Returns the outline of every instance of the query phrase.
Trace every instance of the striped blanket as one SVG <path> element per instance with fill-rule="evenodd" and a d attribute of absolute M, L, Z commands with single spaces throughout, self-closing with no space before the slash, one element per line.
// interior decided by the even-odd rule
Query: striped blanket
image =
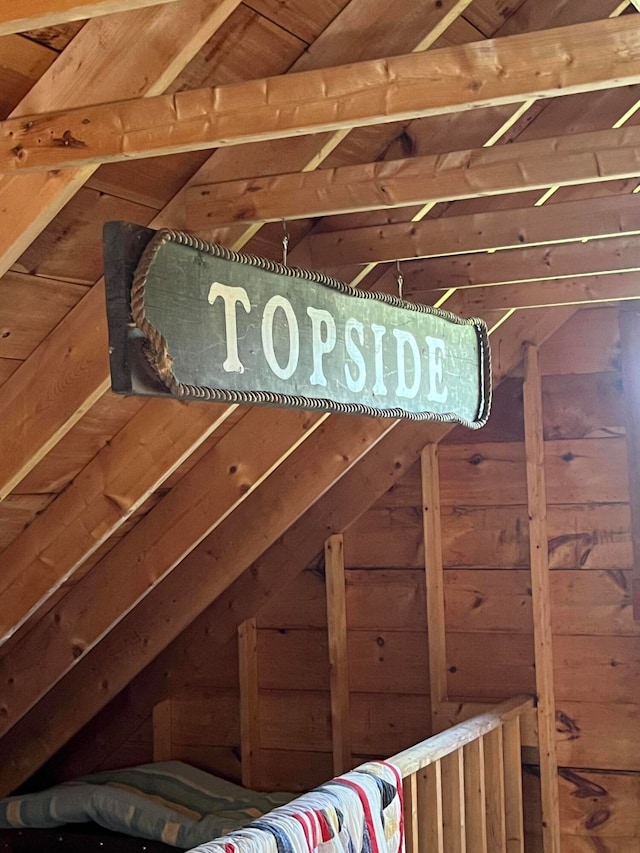
<path fill-rule="evenodd" d="M 369 762 L 294 800 L 286 805 L 280 806 L 247 826 L 195 848 L 189 853 L 315 853 L 404 853 L 404 837 L 401 776 L 396 768 L 386 762 Z"/>
<path fill-rule="evenodd" d="M 160 841 L 185 850 L 249 823 L 274 808 L 293 799 L 291 794 L 269 794 L 253 792 L 180 762 L 164 762 L 96 774 L 37 793 L 15 796 L 0 801 L 0 829 L 47 828 L 92 821 L 108 829 L 147 839 Z"/>

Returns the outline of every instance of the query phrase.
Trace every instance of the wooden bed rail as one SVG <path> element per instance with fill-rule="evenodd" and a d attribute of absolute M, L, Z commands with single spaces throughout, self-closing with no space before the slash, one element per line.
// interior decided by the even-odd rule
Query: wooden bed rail
<path fill-rule="evenodd" d="M 404 781 L 406 853 L 522 853 L 524 846 L 521 761 L 520 716 L 534 707 L 533 697 L 519 696 L 498 705 L 490 711 L 478 715 L 399 753 L 388 760 L 401 771 Z"/>

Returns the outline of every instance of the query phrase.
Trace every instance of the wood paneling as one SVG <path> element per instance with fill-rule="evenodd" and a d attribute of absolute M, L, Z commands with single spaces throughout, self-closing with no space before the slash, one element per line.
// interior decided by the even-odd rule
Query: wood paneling
<path fill-rule="evenodd" d="M 549 507 L 550 564 L 553 569 L 627 569 L 631 566 L 630 523 L 628 507 L 622 504 L 585 505 L 576 504 Z M 526 512 L 523 507 L 480 508 L 459 506 L 451 508 L 444 523 L 444 544 L 445 566 L 454 568 L 463 567 L 515 568 L 528 566 L 528 535 L 526 531 Z"/>
<path fill-rule="evenodd" d="M 56 58 L 56 53 L 45 46 L 18 35 L 4 36 L 0 42 L 0 51 L 2 55 L 2 66 L 0 70 L 0 116 L 5 119 L 27 93 L 36 80 L 41 76 Z"/>
<path fill-rule="evenodd" d="M 619 333 L 616 307 L 598 307 L 577 312 L 560 334 L 553 335 L 541 351 L 541 368 L 543 375 L 598 373 L 619 369 Z M 571 345 L 566 345 L 570 339 Z"/>
<path fill-rule="evenodd" d="M 429 690 L 426 631 L 376 631 L 350 630 L 348 638 L 348 649 L 351 690 L 358 692 L 412 692 L 418 695 L 427 695 Z M 259 673 L 260 687 L 266 689 L 313 690 L 317 684 L 329 685 L 329 663 L 326 632 L 283 629 L 276 630 L 261 630 L 259 637 Z M 282 666 L 282 660 L 287 660 L 287 667 Z"/>
<path fill-rule="evenodd" d="M 23 494 L 8 496 L 0 505 L 0 529 L 2 533 L 0 537 L 0 550 L 4 550 L 33 520 L 37 514 L 43 511 L 56 496 L 53 494 Z"/>
<path fill-rule="evenodd" d="M 616 845 L 634 837 L 637 848 L 637 839 L 640 835 L 640 814 L 637 808 L 637 803 L 640 796 L 640 775 L 636 773 L 609 773 L 586 770 L 562 769 L 560 780 L 560 808 L 563 836 L 577 836 L 589 841 L 592 850 L 599 851 L 598 840 L 602 839 L 606 846 L 599 849 L 618 853 L 622 848 Z M 527 806 L 525 813 L 527 833 L 533 836 L 539 835 L 541 827 L 536 821 L 537 781 L 530 773 L 524 773 L 525 802 Z"/>
<path fill-rule="evenodd" d="M 515 442 L 506 444 L 500 443 L 485 444 L 479 450 L 474 444 L 443 446 L 440 451 L 441 499 L 443 506 L 473 506 L 526 504 L 526 494 L 524 444 Z"/>
<path fill-rule="evenodd" d="M 551 572 L 551 616 L 554 633 L 559 634 L 598 636 L 640 636 L 640 626 L 634 621 L 631 608 L 630 572 L 607 570 L 599 571 L 564 570 Z M 513 633 L 529 633 L 531 629 L 531 591 L 528 570 L 499 571 L 486 569 L 482 570 L 450 570 L 445 573 L 445 593 L 447 608 L 447 627 L 449 631 Z"/>
<path fill-rule="evenodd" d="M 52 222 L 33 241 L 28 248 L 15 262 L 12 269 L 36 276 L 46 277 L 92 286 L 101 276 L 104 264 L 103 259 L 102 230 L 104 222 L 112 220 L 123 220 L 142 225 L 148 225 L 156 213 L 155 209 L 83 187 L 74 196 L 64 207 Z"/>
<path fill-rule="evenodd" d="M 311 6 L 303 0 L 284 0 L 275 4 L 266 0 L 245 0 L 245 5 L 297 36 L 308 44 L 314 42 L 322 32 L 350 1 L 348 0 L 323 0 L 316 2 Z"/>
<path fill-rule="evenodd" d="M 533 642 L 532 636 L 487 634 L 480 645 L 477 641 L 477 635 L 456 633 L 447 635 L 448 692 L 450 697 L 470 697 L 488 699 L 535 692 L 535 676 Z"/>

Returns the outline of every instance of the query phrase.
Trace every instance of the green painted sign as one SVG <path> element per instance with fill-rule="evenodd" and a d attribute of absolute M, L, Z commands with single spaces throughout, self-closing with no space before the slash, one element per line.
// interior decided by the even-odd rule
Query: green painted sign
<path fill-rule="evenodd" d="M 178 232 L 159 231 L 147 243 L 134 274 L 131 289 L 131 312 L 134 324 L 145 339 L 144 349 L 149 363 L 162 384 L 178 397 L 270 404 L 384 416 L 455 421 L 474 427 L 486 422 L 490 401 L 489 353 L 486 326 L 481 320 L 463 320 L 445 312 L 404 302 L 393 297 L 357 290 L 329 277 L 238 254 Z"/>

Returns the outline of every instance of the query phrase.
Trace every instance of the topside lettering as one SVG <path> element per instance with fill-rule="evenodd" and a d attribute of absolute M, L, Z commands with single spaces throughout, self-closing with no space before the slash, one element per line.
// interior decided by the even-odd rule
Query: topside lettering
<path fill-rule="evenodd" d="M 366 324 L 351 315 L 339 326 L 330 311 L 312 306 L 306 307 L 306 316 L 298 317 L 290 301 L 282 295 L 275 295 L 268 300 L 262 312 L 260 327 L 263 358 L 272 374 L 281 380 L 290 380 L 301 368 L 301 346 L 309 346 L 311 370 L 307 380 L 312 385 L 323 387 L 339 383 L 356 395 L 369 386 L 374 397 L 384 397 L 388 395 L 387 381 L 390 375 L 395 377 L 395 396 L 411 400 L 416 398 L 426 378 L 426 400 L 443 404 L 447 401 L 448 389 L 445 380 L 446 345 L 443 339 L 427 335 L 421 340 L 405 328 L 391 328 L 375 323 Z M 226 373 L 244 373 L 245 369 L 238 331 L 239 310 L 249 315 L 252 309 L 247 291 L 242 287 L 234 287 L 215 281 L 209 287 L 208 302 L 212 307 L 221 301 L 224 318 L 226 356 L 222 366 Z M 340 359 L 341 368 L 338 374 L 331 375 L 327 370 L 326 359 L 333 354 Z M 393 353 L 392 364 L 385 363 L 389 352 Z M 373 352 L 373 358 L 367 361 L 366 352 Z M 393 346 L 384 347 L 387 340 L 395 342 Z"/>

